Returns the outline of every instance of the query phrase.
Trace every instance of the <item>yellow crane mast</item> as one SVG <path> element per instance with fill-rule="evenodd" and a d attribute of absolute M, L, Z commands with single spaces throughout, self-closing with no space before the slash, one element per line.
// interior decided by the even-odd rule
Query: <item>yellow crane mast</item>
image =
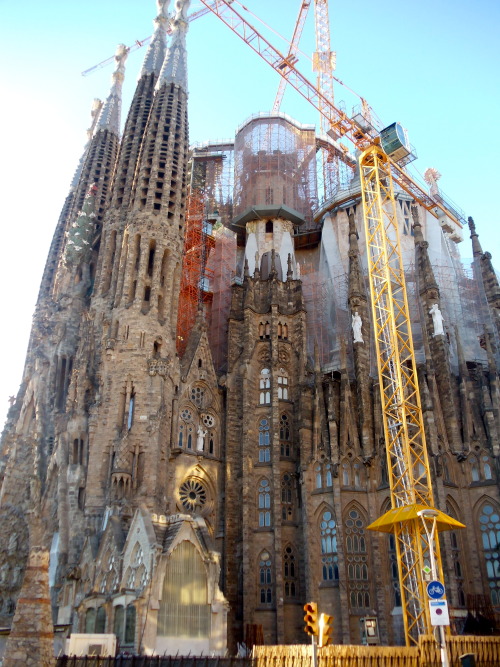
<path fill-rule="evenodd" d="M 426 192 L 382 149 L 380 137 L 367 132 L 356 119 L 349 117 L 334 105 L 333 98 L 313 84 L 296 68 L 294 58 L 285 56 L 240 15 L 235 8 L 237 1 L 230 5 L 227 0 L 218 0 L 211 6 L 207 0 L 200 0 L 319 111 L 326 121 L 330 136 L 348 139 L 360 153 L 359 164 L 368 259 L 370 289 L 390 487 L 392 508 L 369 527 L 375 530 L 394 533 L 395 537 L 407 645 L 417 644 L 419 635 L 431 634 L 433 630 L 425 590 L 429 571 L 442 582 L 443 578 L 438 539 L 434 539 L 434 531 L 464 527 L 460 523 L 434 508 L 434 503 L 421 407 L 399 235 L 394 187 L 395 182 L 418 203 L 440 220 L 444 229 L 451 232 L 461 225 L 454 212 Z M 349 159 L 349 149 L 342 143 L 336 142 L 337 155 Z"/>

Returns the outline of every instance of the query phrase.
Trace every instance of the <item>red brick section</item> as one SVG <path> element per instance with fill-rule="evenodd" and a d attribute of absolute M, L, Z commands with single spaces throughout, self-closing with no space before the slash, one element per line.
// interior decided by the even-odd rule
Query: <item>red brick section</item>
<path fill-rule="evenodd" d="M 49 552 L 39 547 L 33 547 L 30 552 L 20 596 L 17 605 L 10 635 L 7 641 L 3 667 L 51 667 L 55 666 L 53 643 L 54 639 L 48 576 Z"/>

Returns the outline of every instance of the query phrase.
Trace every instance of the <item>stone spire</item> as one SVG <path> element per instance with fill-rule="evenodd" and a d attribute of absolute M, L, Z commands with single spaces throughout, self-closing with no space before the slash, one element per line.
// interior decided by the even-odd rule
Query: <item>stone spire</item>
<path fill-rule="evenodd" d="M 421 296 L 427 295 L 431 301 L 439 300 L 440 294 L 439 289 L 430 260 L 428 252 L 429 243 L 424 240 L 421 223 L 419 217 L 417 207 L 413 206 L 411 210 L 413 221 L 414 240 L 416 260 L 416 264 L 419 270 L 419 292 Z"/>
<path fill-rule="evenodd" d="M 128 56 L 129 50 L 125 45 L 121 44 L 117 47 L 114 58 L 115 58 L 116 67 L 112 77 L 112 84 L 110 92 L 102 108 L 97 125 L 97 130 L 108 130 L 118 135 L 120 134 L 121 108 L 121 104 L 122 100 L 121 96 L 125 70 L 125 62 Z"/>
<path fill-rule="evenodd" d="M 469 216 L 468 222 L 471 233 L 471 237 L 473 249 L 474 263 L 479 269 L 476 273 L 478 281 L 482 280 L 484 291 L 490 310 L 493 323 L 500 337 L 500 285 L 492 263 L 492 255 L 488 252 L 483 252 L 478 237 L 473 219 Z"/>
<path fill-rule="evenodd" d="M 471 236 L 470 237 L 472 241 L 473 257 L 482 256 L 483 252 L 476 229 L 474 221 L 472 217 L 468 217 L 468 222 L 469 228 L 471 232 Z"/>
<path fill-rule="evenodd" d="M 187 59 L 186 36 L 188 29 L 187 11 L 191 0 L 176 0 L 175 5 L 176 13 L 173 23 L 173 32 L 170 45 L 156 85 L 157 91 L 165 84 L 173 83 L 181 87 L 187 93 Z"/>
<path fill-rule="evenodd" d="M 70 193 L 74 191 L 77 187 L 80 179 L 85 161 L 90 147 L 91 141 L 95 131 L 97 123 L 100 117 L 103 106 L 103 102 L 96 97 L 93 101 L 91 109 L 91 125 L 87 130 L 87 140 L 81 157 L 72 180 L 70 187 Z"/>
<path fill-rule="evenodd" d="M 366 291 L 360 259 L 360 254 L 358 240 L 359 236 L 355 225 L 355 208 L 348 213 L 349 233 L 349 262 L 348 285 L 348 300 L 351 316 L 357 320 L 357 332 L 352 327 L 355 375 L 357 380 L 357 396 L 360 434 L 364 455 L 368 456 L 373 449 L 373 423 L 371 401 L 371 395 L 372 385 L 370 377 L 370 339 L 369 328 L 370 316 Z"/>
<path fill-rule="evenodd" d="M 428 253 L 428 242 L 424 240 L 417 207 L 413 206 L 411 210 L 413 221 L 415 252 L 415 262 L 417 269 L 417 283 L 422 306 L 424 326 L 424 337 L 427 336 L 424 346 L 428 345 L 425 352 L 432 358 L 433 366 L 433 374 L 430 388 L 432 393 L 433 386 L 432 382 L 435 378 L 444 419 L 444 425 L 448 442 L 452 451 L 459 451 L 461 447 L 461 439 L 458 427 L 458 419 L 455 402 L 454 386 L 449 363 L 448 341 L 444 331 L 438 334 L 431 313 L 431 309 L 437 309 L 440 315 L 440 294 L 439 289 Z M 437 399 L 433 394 L 433 400 Z"/>
<path fill-rule="evenodd" d="M 144 76 L 150 74 L 158 75 L 160 71 L 165 58 L 166 48 L 166 34 L 168 22 L 168 8 L 171 0 L 157 0 L 157 15 L 153 22 L 155 27 L 152 38 L 147 50 L 142 69 L 139 76 L 139 80 Z"/>

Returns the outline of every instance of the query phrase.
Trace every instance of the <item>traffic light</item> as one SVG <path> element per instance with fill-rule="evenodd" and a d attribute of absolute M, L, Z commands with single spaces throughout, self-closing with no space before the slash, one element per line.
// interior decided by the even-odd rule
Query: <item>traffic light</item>
<path fill-rule="evenodd" d="M 314 636 L 318 636 L 318 608 L 316 602 L 309 602 L 304 605 L 304 620 L 305 624 L 304 631 L 308 634 Z"/>
<path fill-rule="evenodd" d="M 320 648 L 332 643 L 333 621 L 333 616 L 323 613 L 321 613 L 319 620 L 319 640 L 318 645 Z"/>

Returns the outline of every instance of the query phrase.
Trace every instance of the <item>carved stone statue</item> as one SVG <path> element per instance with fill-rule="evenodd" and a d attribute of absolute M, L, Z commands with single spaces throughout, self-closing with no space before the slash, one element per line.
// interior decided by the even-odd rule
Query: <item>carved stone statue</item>
<path fill-rule="evenodd" d="M 360 316 L 357 311 L 356 311 L 352 317 L 353 343 L 364 343 L 362 335 L 362 320 Z"/>
<path fill-rule="evenodd" d="M 444 335 L 444 331 L 443 324 L 444 320 L 441 312 L 437 303 L 434 303 L 429 310 L 429 312 L 432 317 L 433 324 L 434 330 L 433 336 Z"/>
<path fill-rule="evenodd" d="M 197 451 L 204 451 L 204 443 L 205 437 L 207 433 L 207 430 L 204 430 L 201 425 L 198 426 L 197 435 L 197 443 L 196 447 Z"/>

